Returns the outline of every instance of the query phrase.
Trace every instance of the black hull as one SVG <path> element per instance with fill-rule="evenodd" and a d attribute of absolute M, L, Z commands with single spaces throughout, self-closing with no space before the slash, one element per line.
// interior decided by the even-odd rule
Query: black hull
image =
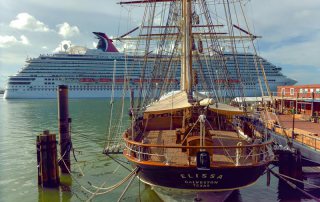
<path fill-rule="evenodd" d="M 192 190 L 197 191 L 220 191 L 233 190 L 248 186 L 252 184 L 262 175 L 265 170 L 266 166 L 265 164 L 261 165 L 243 167 L 245 166 L 235 167 L 212 168 L 209 170 L 199 170 L 195 167 L 182 167 L 160 166 L 139 164 L 135 164 L 140 168 L 139 176 L 142 181 L 153 186 L 157 186 L 176 189 Z"/>

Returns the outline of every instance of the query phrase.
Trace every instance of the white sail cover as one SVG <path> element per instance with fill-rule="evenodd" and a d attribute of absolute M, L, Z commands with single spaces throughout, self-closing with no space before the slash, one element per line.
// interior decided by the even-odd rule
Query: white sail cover
<path fill-rule="evenodd" d="M 164 113 L 168 113 L 185 108 L 191 107 L 193 105 L 188 102 L 188 96 L 186 92 L 184 91 L 179 91 L 181 92 L 173 93 L 172 95 L 165 97 L 165 98 L 150 104 L 147 108 L 145 112 L 145 113 L 160 114 Z"/>
<path fill-rule="evenodd" d="M 240 107 L 235 107 L 227 104 L 221 103 L 216 103 L 218 104 L 209 105 L 209 109 L 212 111 L 214 111 L 220 114 L 229 115 L 236 115 L 242 114 L 246 113 L 242 110 L 238 108 Z"/>

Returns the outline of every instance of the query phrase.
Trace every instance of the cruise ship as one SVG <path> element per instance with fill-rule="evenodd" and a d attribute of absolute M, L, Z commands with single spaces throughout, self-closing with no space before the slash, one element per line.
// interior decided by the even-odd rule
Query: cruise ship
<path fill-rule="evenodd" d="M 70 47 L 64 46 L 65 51 L 49 55 L 41 55 L 36 58 L 27 59 L 26 64 L 17 74 L 9 77 L 5 89 L 4 98 L 9 99 L 42 98 L 57 98 L 56 92 L 58 85 L 67 85 L 69 89 L 69 98 L 89 98 L 122 97 L 124 90 L 124 86 L 128 86 L 138 95 L 141 81 L 140 77 L 142 69 L 137 65 L 131 65 L 139 60 L 143 61 L 143 57 L 130 55 L 119 52 L 114 45 L 112 40 L 108 38 L 106 34 L 99 32 L 92 32 L 99 39 L 96 49 L 88 49 L 84 47 L 76 46 Z M 281 72 L 281 68 L 274 65 L 259 56 L 247 53 L 238 53 L 236 57 L 237 63 L 237 71 L 235 68 L 235 59 L 231 57 L 231 53 L 225 52 L 224 55 L 226 68 L 228 72 L 229 78 L 225 78 L 225 75 L 218 77 L 219 71 L 208 68 L 203 68 L 203 75 L 208 82 L 215 83 L 215 89 L 208 89 L 208 91 L 214 90 L 218 93 L 223 94 L 224 92 L 222 87 L 226 85 L 226 82 L 234 88 L 242 88 L 241 93 L 245 96 L 249 97 L 256 96 L 261 96 L 261 90 L 266 91 L 263 79 L 262 72 L 257 74 L 257 58 L 263 65 L 267 80 L 271 91 L 276 91 L 277 86 L 294 85 L 296 81 L 285 76 Z M 170 80 L 170 86 L 169 90 L 175 90 L 180 88 L 179 83 L 180 72 L 176 72 L 175 76 Z M 162 79 L 152 79 L 145 81 L 154 84 L 163 83 Z M 199 69 L 201 61 L 195 64 L 195 69 Z M 241 79 L 241 86 L 239 80 L 234 78 L 238 78 L 239 71 Z M 237 96 L 240 94 L 236 93 L 232 96 Z M 150 71 L 145 74 L 151 74 Z M 149 62 L 151 66 L 153 62 Z M 124 83 L 131 83 L 127 85 Z"/>

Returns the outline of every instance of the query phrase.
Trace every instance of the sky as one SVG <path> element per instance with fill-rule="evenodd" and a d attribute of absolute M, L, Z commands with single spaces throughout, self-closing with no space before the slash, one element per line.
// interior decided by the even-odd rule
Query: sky
<path fill-rule="evenodd" d="M 61 44 L 68 44 L 84 46 L 92 49 L 97 41 L 91 32 L 96 31 L 105 32 L 109 36 L 119 36 L 137 26 L 141 21 L 141 9 L 129 9 L 116 3 L 121 0 L 57 0 L 53 1 L 37 0 L 0 0 L 0 89 L 4 87 L 7 77 L 14 74 L 24 66 L 27 57 L 37 57 L 41 54 L 49 54 L 61 49 Z M 318 79 L 320 72 L 320 1 L 316 0 L 247 0 L 246 7 L 247 17 L 253 25 L 255 34 L 263 37 L 258 42 L 258 50 L 260 55 L 276 65 L 282 67 L 283 74 L 298 81 L 298 84 L 305 84 L 320 83 Z"/>

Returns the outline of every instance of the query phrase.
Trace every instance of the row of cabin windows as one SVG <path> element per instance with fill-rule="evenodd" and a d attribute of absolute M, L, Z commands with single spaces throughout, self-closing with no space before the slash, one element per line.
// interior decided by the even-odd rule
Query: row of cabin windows
<path fill-rule="evenodd" d="M 69 89 L 72 90 L 107 90 L 112 90 L 112 86 L 69 86 Z M 58 89 L 55 87 L 50 87 L 52 88 L 44 87 L 39 87 L 21 86 L 14 86 L 13 89 L 18 89 L 23 88 L 23 91 L 27 90 L 28 91 L 55 91 Z M 115 85 L 114 90 L 122 90 L 123 88 L 123 86 L 116 86 Z M 134 86 L 133 89 L 139 89 L 139 86 Z M 174 89 L 174 87 L 170 87 L 173 89 Z M 26 88 L 27 87 L 29 88 Z"/>

